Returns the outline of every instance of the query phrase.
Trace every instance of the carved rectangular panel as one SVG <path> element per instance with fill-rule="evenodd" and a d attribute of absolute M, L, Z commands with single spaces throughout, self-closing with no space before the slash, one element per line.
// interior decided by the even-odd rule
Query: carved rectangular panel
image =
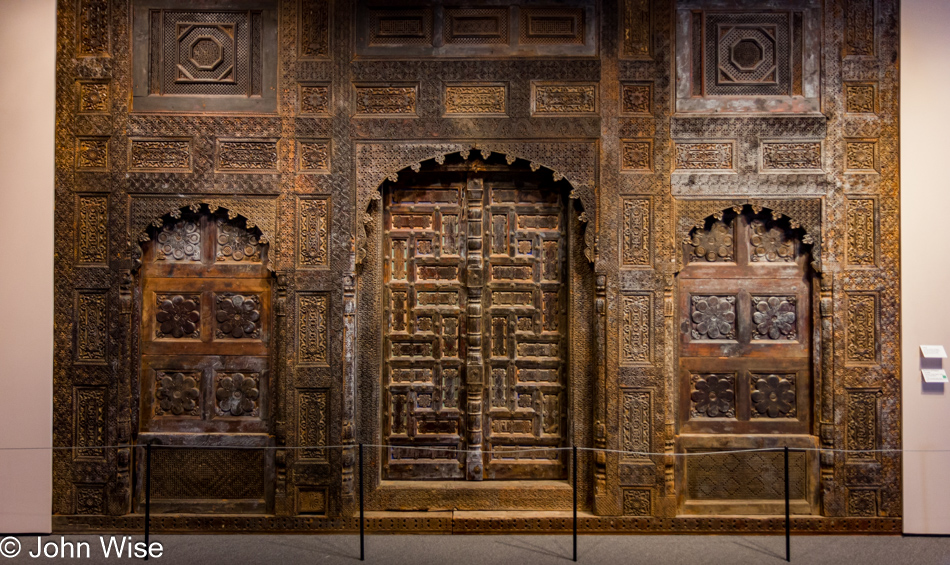
<path fill-rule="evenodd" d="M 109 164 L 109 138 L 105 137 L 82 137 L 77 139 L 76 144 L 76 168 L 80 171 L 95 171 L 104 172 L 108 170 Z"/>
<path fill-rule="evenodd" d="M 329 29 L 330 19 L 330 0 L 301 0 L 299 8 L 299 50 L 301 59 L 315 59 L 328 58 L 330 54 Z"/>
<path fill-rule="evenodd" d="M 625 0 L 622 4 L 623 8 L 622 31 L 623 29 L 622 57 L 636 59 L 647 59 L 652 57 L 652 23 L 651 4 L 650 0 Z"/>
<path fill-rule="evenodd" d="M 822 170 L 822 159 L 821 142 L 763 142 L 761 161 L 763 172 L 783 171 L 798 171 L 817 172 Z"/>
<path fill-rule="evenodd" d="M 218 139 L 216 150 L 216 170 L 224 172 L 237 172 L 270 173 L 277 172 L 278 155 L 277 140 L 224 140 Z"/>
<path fill-rule="evenodd" d="M 417 86 L 355 86 L 355 107 L 357 116 L 363 115 L 367 116 L 408 115 L 416 115 Z"/>
<path fill-rule="evenodd" d="M 686 496 L 692 500 L 784 500 L 784 454 L 778 452 L 722 453 L 711 452 L 707 454 L 689 456 L 684 458 L 687 471 Z M 801 499 L 806 497 L 808 475 L 806 453 L 793 451 L 789 456 L 790 499 Z"/>
<path fill-rule="evenodd" d="M 309 172 L 326 173 L 330 171 L 331 143 L 329 139 L 321 140 L 300 139 L 297 145 L 297 170 L 300 172 L 311 173 Z"/>
<path fill-rule="evenodd" d="M 844 28 L 844 41 L 843 52 L 845 56 L 873 56 L 875 52 L 875 0 L 845 0 L 843 11 L 845 21 Z"/>
<path fill-rule="evenodd" d="M 108 113 L 111 109 L 111 98 L 110 85 L 109 81 L 101 80 L 78 80 L 79 100 L 78 112 L 82 114 L 103 114 Z"/>
<path fill-rule="evenodd" d="M 482 85 L 445 85 L 445 115 L 505 115 L 507 111 L 507 86 L 503 84 L 486 84 Z"/>
<path fill-rule="evenodd" d="M 653 516 L 652 493 L 652 489 L 626 488 L 622 490 L 623 494 L 622 507 L 623 515 L 630 516 Z"/>
<path fill-rule="evenodd" d="M 582 8 L 563 8 L 549 7 L 545 8 L 521 7 L 521 22 L 520 43 L 525 44 L 581 44 L 585 42 L 584 34 L 585 30 L 584 19 L 585 13 Z"/>
<path fill-rule="evenodd" d="M 651 266 L 653 249 L 652 238 L 653 229 L 652 208 L 652 199 L 648 197 L 638 197 L 622 199 L 623 215 L 623 222 L 621 236 L 622 260 L 623 266 L 638 267 Z"/>
<path fill-rule="evenodd" d="M 878 496 L 876 489 L 848 489 L 848 515 L 860 517 L 873 517 L 877 516 Z"/>
<path fill-rule="evenodd" d="M 878 145 L 876 139 L 846 139 L 845 144 L 845 171 L 851 173 L 877 173 L 878 159 Z"/>
<path fill-rule="evenodd" d="M 877 460 L 879 454 L 874 452 L 878 446 L 879 399 L 882 393 L 878 390 L 848 390 L 847 397 L 846 450 L 847 448 L 846 459 L 859 461 L 866 460 Z"/>
<path fill-rule="evenodd" d="M 325 365 L 328 361 L 328 338 L 329 294 L 311 294 L 299 293 L 297 309 L 299 318 L 297 324 L 298 360 L 300 364 L 312 364 Z"/>
<path fill-rule="evenodd" d="M 106 456 L 103 446 L 107 444 L 106 433 L 106 389 L 102 387 L 74 387 L 74 417 L 75 421 L 74 434 L 74 444 L 77 448 L 74 452 L 75 458 L 103 460 Z"/>
<path fill-rule="evenodd" d="M 652 445 L 653 427 L 652 423 L 653 413 L 653 399 L 651 390 L 635 389 L 623 389 L 622 396 L 621 449 L 626 452 L 640 452 L 638 453 L 622 453 L 622 460 L 640 460 L 648 458 L 646 454 L 652 452 Z"/>
<path fill-rule="evenodd" d="M 304 83 L 299 84 L 298 99 L 299 111 L 300 115 L 329 116 L 331 91 L 329 84 Z"/>
<path fill-rule="evenodd" d="M 107 353 L 108 325 L 107 319 L 108 307 L 106 291 L 88 291 L 84 290 L 76 292 L 76 314 L 75 323 L 76 341 L 75 350 L 76 360 L 80 362 L 105 362 Z"/>
<path fill-rule="evenodd" d="M 81 264 L 106 264 L 108 255 L 108 195 L 81 195 L 77 197 L 76 230 L 76 244 L 77 262 Z"/>
<path fill-rule="evenodd" d="M 729 171 L 734 169 L 734 150 L 735 144 L 731 142 L 722 142 L 718 143 L 698 142 L 691 143 L 685 142 L 675 142 L 675 160 L 674 169 L 679 170 L 698 170 Z"/>
<path fill-rule="evenodd" d="M 877 221 L 875 200 L 871 198 L 847 198 L 847 265 L 854 267 L 870 267 L 876 264 Z"/>
<path fill-rule="evenodd" d="M 558 115 L 589 114 L 597 112 L 597 84 L 553 84 L 532 82 L 532 114 L 537 115 Z"/>
<path fill-rule="evenodd" d="M 369 11 L 370 19 L 369 30 L 369 42 L 370 46 L 385 45 L 431 45 L 433 33 L 432 24 L 432 7 L 400 7 L 384 8 L 370 7 Z"/>
<path fill-rule="evenodd" d="M 311 199 L 301 198 L 298 204 L 298 263 L 302 268 L 313 267 L 327 267 L 329 262 L 330 199 L 326 198 L 315 198 Z"/>
<path fill-rule="evenodd" d="M 443 25 L 444 43 L 449 44 L 474 45 L 497 45 L 509 43 L 509 12 L 507 7 L 464 8 L 446 7 L 444 11 L 444 21 Z"/>
<path fill-rule="evenodd" d="M 703 88 L 706 95 L 718 96 L 756 95 L 792 95 L 792 57 L 791 16 L 788 12 L 734 13 L 718 13 L 710 11 L 703 14 L 705 44 L 696 44 L 702 37 L 693 37 L 694 46 L 704 52 L 704 68 L 699 71 L 704 78 Z"/>
<path fill-rule="evenodd" d="M 159 172 L 189 172 L 192 167 L 192 142 L 190 138 L 153 138 L 149 139 L 130 139 L 129 170 L 134 171 Z"/>
<path fill-rule="evenodd" d="M 326 516 L 328 509 L 328 495 L 327 488 L 315 487 L 299 487 L 297 490 L 297 514 Z"/>
<path fill-rule="evenodd" d="M 878 295 L 871 293 L 847 292 L 846 301 L 845 359 L 848 364 L 861 365 L 872 365 L 878 363 Z"/>
<path fill-rule="evenodd" d="M 621 114 L 635 116 L 653 116 L 653 83 L 645 83 L 621 83 Z"/>
<path fill-rule="evenodd" d="M 106 505 L 106 485 L 102 484 L 87 484 L 82 483 L 73 485 L 75 513 L 79 515 L 100 515 L 105 513 Z"/>
<path fill-rule="evenodd" d="M 197 449 L 165 447 L 152 451 L 151 499 L 166 500 L 187 500 L 246 499 L 263 500 L 266 494 L 265 479 L 265 451 L 260 449 L 244 449 L 206 448 Z"/>
<path fill-rule="evenodd" d="M 624 294 L 622 300 L 621 341 L 622 355 L 621 360 L 623 365 L 642 365 L 651 364 L 653 355 L 652 333 L 652 294 Z"/>
<path fill-rule="evenodd" d="M 111 14 L 109 0 L 79 0 L 79 6 L 77 22 L 77 48 L 79 57 L 86 57 L 109 56 L 111 32 L 110 20 Z"/>
<path fill-rule="evenodd" d="M 328 392 L 324 390 L 302 390 L 297 392 L 297 401 L 298 443 L 303 448 L 298 452 L 301 459 L 327 461 L 327 451 L 321 448 L 328 445 L 328 422 L 329 418 L 328 405 Z"/>
<path fill-rule="evenodd" d="M 845 111 L 848 113 L 857 114 L 876 114 L 878 109 L 877 94 L 877 84 L 869 82 L 844 82 Z"/>
<path fill-rule="evenodd" d="M 653 139 L 621 140 L 621 170 L 625 172 L 637 172 L 648 173 L 653 171 Z"/>

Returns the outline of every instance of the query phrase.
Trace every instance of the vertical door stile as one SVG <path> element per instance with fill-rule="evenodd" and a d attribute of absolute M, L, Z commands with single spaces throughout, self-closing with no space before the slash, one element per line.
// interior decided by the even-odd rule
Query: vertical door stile
<path fill-rule="evenodd" d="M 466 277 L 468 326 L 467 332 L 466 383 L 467 392 L 468 450 L 466 465 L 466 479 L 471 480 L 482 480 L 484 468 L 482 448 L 483 438 L 483 403 L 484 371 L 482 351 L 482 291 L 484 278 L 483 239 L 483 210 L 484 182 L 482 178 L 470 175 L 465 190 L 465 200 L 467 207 L 467 244 Z"/>

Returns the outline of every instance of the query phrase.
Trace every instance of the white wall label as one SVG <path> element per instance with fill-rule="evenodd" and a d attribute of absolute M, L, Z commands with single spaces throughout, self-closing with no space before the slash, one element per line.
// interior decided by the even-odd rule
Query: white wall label
<path fill-rule="evenodd" d="M 944 383 L 948 382 L 948 377 L 944 369 L 922 369 L 921 372 L 925 382 L 932 383 Z"/>
<path fill-rule="evenodd" d="M 947 358 L 947 353 L 942 345 L 921 345 L 920 348 L 921 355 L 925 358 Z"/>

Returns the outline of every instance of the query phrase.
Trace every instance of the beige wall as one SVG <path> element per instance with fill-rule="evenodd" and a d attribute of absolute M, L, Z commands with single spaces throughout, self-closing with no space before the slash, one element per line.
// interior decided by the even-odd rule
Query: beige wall
<path fill-rule="evenodd" d="M 919 344 L 938 344 L 950 348 L 950 259 L 943 241 L 943 230 L 950 218 L 950 176 L 946 171 L 950 125 L 950 109 L 946 102 L 946 93 L 950 91 L 950 3 L 943 0 L 904 0 L 902 4 L 901 55 L 902 282 L 903 346 L 903 437 L 905 450 L 950 450 L 950 385 L 924 385 L 920 373 Z M 944 453 L 906 453 L 904 461 L 904 533 L 933 533 L 950 534 L 950 454 Z M 943 367 L 950 370 L 950 360 L 944 360 Z"/>
<path fill-rule="evenodd" d="M 53 251 L 55 40 L 55 0 L 0 0 L 0 179 L 0 294 L 3 300 L 0 328 L 0 447 L 50 446 L 52 413 Z M 30 451 L 0 451 L 0 533 L 49 532 L 51 523 L 51 455 L 49 450 Z"/>

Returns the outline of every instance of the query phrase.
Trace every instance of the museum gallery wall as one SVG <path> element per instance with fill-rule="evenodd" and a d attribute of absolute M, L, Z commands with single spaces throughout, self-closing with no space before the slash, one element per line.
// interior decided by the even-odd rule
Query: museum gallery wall
<path fill-rule="evenodd" d="M 159 529 L 237 531 L 344 530 L 356 527 L 357 443 L 365 443 L 366 508 L 376 511 L 370 527 L 396 531 L 560 530 L 569 524 L 549 512 L 571 509 L 573 472 L 570 446 L 579 445 L 577 480 L 585 530 L 762 531 L 785 502 L 781 446 L 791 446 L 789 488 L 796 527 L 812 531 L 901 531 L 900 458 L 881 449 L 900 449 L 899 305 L 898 4 L 893 0 L 653 1 L 322 2 L 315 0 L 74 0 L 58 4 L 54 445 L 74 448 L 53 452 L 54 527 L 61 531 L 141 528 L 146 443 L 151 443 L 151 510 Z M 501 522 L 444 513 L 453 510 L 533 510 Z"/>

